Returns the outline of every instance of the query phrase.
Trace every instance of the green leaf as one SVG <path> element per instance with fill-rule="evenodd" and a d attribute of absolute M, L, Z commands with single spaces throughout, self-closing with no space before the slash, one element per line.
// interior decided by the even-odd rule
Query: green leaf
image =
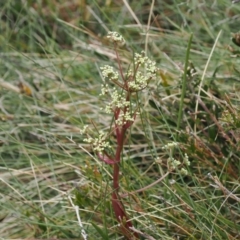
<path fill-rule="evenodd" d="M 102 239 L 107 240 L 110 238 L 108 236 L 105 228 L 105 231 L 96 225 L 95 223 L 91 222 L 92 225 L 100 235 L 101 235 Z"/>

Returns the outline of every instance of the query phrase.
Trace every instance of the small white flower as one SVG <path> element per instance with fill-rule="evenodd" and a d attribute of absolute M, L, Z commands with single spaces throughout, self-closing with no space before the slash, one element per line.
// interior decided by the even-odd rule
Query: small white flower
<path fill-rule="evenodd" d="M 188 155 L 185 153 L 184 156 L 183 161 L 188 167 L 190 164 L 190 163 Z"/>
<path fill-rule="evenodd" d="M 104 96 L 105 95 L 109 92 L 108 85 L 109 84 L 104 84 L 106 85 L 101 85 L 101 92 L 100 96 Z"/>
<path fill-rule="evenodd" d="M 169 143 L 163 146 L 162 149 L 173 149 L 174 147 L 178 146 L 178 143 L 176 142 L 172 142 L 170 143 Z"/>
<path fill-rule="evenodd" d="M 169 158 L 168 161 L 168 162 L 170 169 L 174 170 L 175 169 L 181 164 L 181 162 L 173 158 Z"/>
<path fill-rule="evenodd" d="M 116 89 L 117 88 L 113 88 L 113 89 L 111 92 L 109 89 L 109 93 L 111 98 L 111 102 L 106 105 L 105 110 L 106 113 L 111 113 L 115 108 L 119 108 L 124 109 L 122 108 L 128 107 L 130 106 L 130 102 L 128 101 L 126 101 L 125 96 L 124 97 L 123 93 L 119 93 Z"/>
<path fill-rule="evenodd" d="M 102 70 L 102 75 L 105 80 L 106 78 L 111 80 L 114 81 L 118 80 L 119 76 L 118 72 L 114 70 L 114 68 L 112 66 L 106 65 L 102 67 L 100 67 L 101 72 Z"/>
<path fill-rule="evenodd" d="M 127 77 L 132 77 L 133 79 L 129 82 L 129 86 L 130 90 L 135 91 L 139 91 L 147 87 L 148 84 L 150 80 L 156 77 L 156 73 L 158 69 L 155 62 L 150 60 L 148 57 L 144 56 L 144 52 L 140 53 L 142 54 L 136 53 L 135 53 L 134 57 L 134 61 L 136 68 L 136 72 L 134 75 L 132 70 L 129 70 L 127 74 Z"/>
<path fill-rule="evenodd" d="M 125 40 L 124 39 L 120 34 L 116 32 L 110 32 L 112 31 L 108 32 L 107 38 L 113 42 L 118 44 L 122 46 L 125 44 Z"/>
<path fill-rule="evenodd" d="M 181 164 L 181 162 L 175 159 L 174 159 L 172 163 L 172 164 L 175 168 Z"/>
<path fill-rule="evenodd" d="M 93 150 L 102 154 L 105 149 L 110 148 L 110 145 L 108 141 L 107 143 L 106 139 L 105 141 L 106 137 L 103 131 L 100 131 L 98 137 L 96 138 L 91 142 L 93 146 Z"/>
<path fill-rule="evenodd" d="M 83 139 L 83 141 L 89 143 L 93 143 L 94 139 L 90 137 Z"/>
<path fill-rule="evenodd" d="M 116 119 L 116 124 L 119 126 L 121 126 L 125 124 L 127 124 L 127 122 L 134 122 L 134 118 L 129 111 L 127 111 L 124 113 L 119 114 L 117 121 Z"/>
<path fill-rule="evenodd" d="M 181 174 L 186 176 L 187 174 L 188 176 L 188 172 L 185 168 L 181 168 L 180 172 Z"/>
<path fill-rule="evenodd" d="M 85 134 L 88 128 L 88 125 L 86 125 L 83 127 L 84 128 L 80 130 L 80 134 L 82 135 Z"/>

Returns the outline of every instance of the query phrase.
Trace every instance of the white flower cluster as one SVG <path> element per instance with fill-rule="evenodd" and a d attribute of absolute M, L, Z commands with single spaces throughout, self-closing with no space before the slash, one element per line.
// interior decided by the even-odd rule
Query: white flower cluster
<path fill-rule="evenodd" d="M 163 150 L 166 149 L 173 149 L 173 148 L 178 146 L 178 143 L 176 142 L 172 142 L 170 143 L 169 143 L 163 146 L 162 148 Z"/>
<path fill-rule="evenodd" d="M 122 46 L 125 44 L 125 40 L 124 39 L 120 34 L 116 32 L 110 32 L 112 31 L 108 32 L 107 38 L 113 42 L 118 44 Z"/>
<path fill-rule="evenodd" d="M 169 158 L 168 161 L 168 162 L 170 169 L 176 169 L 181 163 L 181 162 L 173 158 Z"/>
<path fill-rule="evenodd" d="M 104 80 L 108 78 L 109 79 L 113 81 L 113 80 L 117 81 L 119 77 L 119 75 L 117 71 L 114 71 L 114 68 L 112 66 L 106 65 L 102 67 L 100 67 Z"/>
<path fill-rule="evenodd" d="M 170 171 L 175 170 L 180 164 L 181 166 L 181 162 L 180 161 L 173 158 L 169 158 L 168 161 L 168 167 Z M 181 168 L 180 170 L 180 174 L 185 175 L 189 174 L 188 173 L 188 172 L 185 168 Z"/>
<path fill-rule="evenodd" d="M 188 172 L 185 168 L 181 168 L 180 172 L 181 174 L 186 176 L 187 174 L 188 176 Z"/>
<path fill-rule="evenodd" d="M 108 84 L 103 84 L 105 85 L 101 85 L 101 92 L 100 96 L 103 96 L 107 94 L 108 92 L 109 94 L 109 91 Z"/>
<path fill-rule="evenodd" d="M 124 112 L 126 113 L 121 113 L 118 117 L 117 121 L 116 119 L 116 123 L 118 126 L 122 126 L 124 125 L 128 123 L 126 122 L 134 122 L 134 117 L 132 117 L 131 113 L 128 111 Z"/>
<path fill-rule="evenodd" d="M 112 101 L 106 106 L 105 111 L 106 113 L 110 113 L 116 108 L 121 108 L 128 107 L 130 106 L 130 102 L 128 101 L 126 101 L 125 97 L 114 88 L 113 91 L 110 92 L 111 97 Z"/>
<path fill-rule="evenodd" d="M 156 62 L 153 61 L 148 58 L 149 57 L 144 56 L 144 52 L 140 53 L 142 54 L 135 53 L 134 58 L 134 63 L 136 67 L 136 72 L 133 80 L 129 82 L 129 89 L 133 91 L 139 91 L 147 87 L 148 84 L 150 80 L 156 77 L 156 73 L 158 68 L 156 66 Z M 133 75 L 132 72 L 133 71 L 129 71 L 127 75 L 129 77 Z"/>
<path fill-rule="evenodd" d="M 82 135 L 85 134 L 88 129 L 88 125 L 86 125 L 83 127 L 84 128 L 80 130 L 80 134 Z"/>
<path fill-rule="evenodd" d="M 121 111 L 117 116 L 115 120 L 117 125 L 122 126 L 129 123 L 134 121 L 136 113 L 133 114 L 130 110 L 130 101 L 126 99 L 126 92 L 136 92 L 146 88 L 149 82 L 152 78 L 156 77 L 157 68 L 156 63 L 152 61 L 144 55 L 144 51 L 140 54 L 136 53 L 134 56 L 134 62 L 132 70 L 127 71 L 126 77 L 123 77 L 122 69 L 119 69 L 119 72 L 114 69 L 114 67 L 107 65 L 100 68 L 103 78 L 103 82 L 101 89 L 101 96 L 109 94 L 111 98 L 111 102 L 105 106 L 105 113 L 112 113 L 117 109 Z M 124 38 L 116 32 L 109 32 L 107 38 L 115 43 L 119 43 L 124 44 L 125 42 Z M 106 79 L 112 81 L 122 88 L 122 92 L 116 90 L 116 88 L 111 89 L 106 82 Z M 123 79 L 124 83 L 120 82 L 119 79 L 120 71 Z"/>
<path fill-rule="evenodd" d="M 183 161 L 185 165 L 190 166 L 190 163 L 188 155 L 185 153 L 184 156 Z"/>
<path fill-rule="evenodd" d="M 171 142 L 162 147 L 163 150 L 169 150 L 169 156 L 170 156 L 168 160 L 168 167 L 170 171 L 174 170 L 179 167 L 180 164 L 181 166 L 181 162 L 178 160 L 174 159 L 172 155 L 173 155 L 173 148 L 177 147 L 180 144 L 176 142 Z M 185 153 L 183 158 L 183 162 L 182 165 L 189 166 L 190 166 L 190 163 L 188 155 Z M 180 170 L 180 174 L 185 175 L 189 174 L 185 168 L 181 168 Z"/>
<path fill-rule="evenodd" d="M 93 150 L 101 154 L 102 154 L 104 150 L 108 148 L 108 149 L 112 147 L 110 146 L 109 142 L 105 141 L 106 137 L 103 131 L 100 131 L 98 137 L 94 139 L 95 138 L 89 137 L 84 139 L 83 141 L 88 143 L 92 144 L 93 148 Z"/>

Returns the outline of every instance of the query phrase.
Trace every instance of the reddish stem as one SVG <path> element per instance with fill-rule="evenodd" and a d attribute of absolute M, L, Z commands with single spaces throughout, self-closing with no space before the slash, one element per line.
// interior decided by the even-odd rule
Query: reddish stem
<path fill-rule="evenodd" d="M 130 229 L 132 227 L 132 223 L 129 220 L 124 208 L 124 206 L 118 194 L 119 188 L 119 173 L 120 169 L 119 164 L 121 159 L 121 155 L 123 148 L 125 132 L 126 132 L 126 129 L 123 125 L 120 130 L 118 126 L 116 126 L 117 144 L 116 154 L 115 157 L 116 163 L 114 164 L 113 183 L 112 204 L 114 212 L 118 222 L 121 224 L 121 231 L 125 237 L 126 236 L 128 239 L 132 239 L 132 235 L 138 238 L 138 234 Z"/>
<path fill-rule="evenodd" d="M 103 154 L 98 154 L 99 158 L 103 161 L 108 164 L 113 164 L 113 183 L 112 202 L 112 206 L 117 220 L 120 224 L 120 228 L 123 235 L 128 239 L 133 239 L 133 235 L 137 239 L 139 239 L 138 233 L 133 231 L 131 228 L 133 226 L 127 215 L 125 211 L 124 206 L 118 193 L 119 191 L 119 180 L 120 166 L 121 156 L 125 139 L 125 134 L 127 129 L 132 125 L 132 121 L 128 121 L 121 126 L 116 123 L 122 110 L 124 114 L 129 110 L 127 106 L 122 109 L 117 107 L 114 111 L 115 127 L 115 132 L 116 136 L 117 146 L 115 154 L 115 157 L 110 157 L 107 153 Z M 115 50 L 117 58 L 117 61 L 121 77 L 124 85 L 126 89 L 126 101 L 130 101 L 130 92 L 128 88 L 128 83 L 125 79 L 123 73 L 119 55 L 117 51 L 115 45 Z M 134 75 L 135 77 L 136 72 L 135 70 Z"/>
<path fill-rule="evenodd" d="M 124 137 L 123 128 L 119 133 L 118 135 L 117 133 L 117 145 L 118 143 L 115 156 L 115 160 L 116 164 L 114 165 L 113 182 L 113 186 L 114 190 L 117 190 L 118 192 L 119 184 L 119 165 L 121 158 L 121 154 L 123 147 L 124 138 L 123 135 Z"/>
<path fill-rule="evenodd" d="M 139 238 L 139 237 L 137 233 L 132 231 L 131 228 L 133 226 L 131 222 L 128 218 L 125 211 L 124 206 L 116 190 L 112 194 L 112 204 L 115 214 L 116 217 L 121 226 L 120 227 L 121 231 L 125 237 L 126 236 L 129 239 L 134 239 L 131 237 L 135 236 L 138 240 Z"/>
<path fill-rule="evenodd" d="M 113 184 L 112 203 L 113 209 L 118 222 L 121 224 L 121 231 L 128 239 L 132 239 L 132 236 L 134 236 L 138 239 L 139 237 L 137 233 L 131 230 L 132 224 L 129 220 L 124 208 L 124 206 L 118 194 L 119 188 L 119 178 L 120 166 L 119 164 L 121 160 L 121 154 L 122 154 L 125 137 L 126 129 L 132 125 L 127 123 L 122 126 L 117 126 L 119 125 L 115 124 L 115 130 L 117 143 L 117 147 L 115 155 L 115 160 L 113 176 Z M 121 109 L 117 108 L 114 113 L 115 121 L 118 120 Z M 129 92 L 126 97 L 127 102 L 129 99 Z M 126 106 L 123 111 L 124 111 L 124 114 L 127 110 Z"/>

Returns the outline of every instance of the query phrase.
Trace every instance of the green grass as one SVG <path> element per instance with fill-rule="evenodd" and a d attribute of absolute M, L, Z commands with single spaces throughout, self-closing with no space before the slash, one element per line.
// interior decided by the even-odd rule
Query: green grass
<path fill-rule="evenodd" d="M 155 60 L 159 69 L 157 79 L 138 97 L 142 104 L 140 114 L 130 131 L 121 166 L 121 194 L 135 191 L 156 181 L 168 171 L 167 164 L 169 153 L 161 147 L 174 140 L 180 143 L 173 153 L 173 157 L 181 161 L 186 152 L 189 157 L 188 177 L 181 175 L 179 171 L 172 172 L 161 182 L 142 192 L 133 194 L 123 199 L 126 210 L 137 230 L 144 234 L 143 239 L 238 239 L 240 234 L 240 204 L 238 199 L 226 194 L 207 174 L 218 177 L 223 187 L 233 192 L 235 197 L 239 196 L 240 157 L 239 152 L 239 94 L 240 87 L 239 48 L 231 40 L 231 34 L 239 31 L 239 17 L 240 5 L 223 0 L 215 1 L 132 1 L 18 1 L 10 0 L 0 4 L 0 131 L 0 237 L 4 239 L 24 238 L 35 239 L 66 238 L 84 239 L 78 222 L 74 204 L 79 207 L 79 214 L 88 239 L 124 239 L 119 230 L 111 205 L 112 167 L 101 162 L 88 144 L 84 143 L 79 131 L 85 124 L 107 131 L 112 121 L 111 115 L 106 115 L 101 109 L 106 103 L 99 97 L 102 81 L 99 68 L 105 64 L 116 65 L 114 52 L 106 37 L 108 31 L 117 31 L 123 35 L 131 52 L 122 48 L 122 59 L 126 69 L 131 62 L 132 52 L 145 51 L 150 58 Z M 188 49 L 192 68 L 195 72 L 192 76 L 185 67 Z M 182 99 L 182 89 L 185 84 L 186 90 Z M 188 48 L 191 35 L 193 40 Z"/>

